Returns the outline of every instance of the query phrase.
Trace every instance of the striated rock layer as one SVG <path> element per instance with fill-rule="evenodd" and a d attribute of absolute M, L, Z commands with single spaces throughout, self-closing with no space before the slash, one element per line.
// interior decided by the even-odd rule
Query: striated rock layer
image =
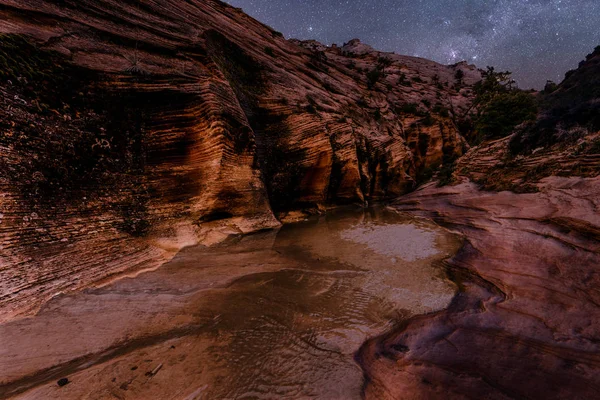
<path fill-rule="evenodd" d="M 319 210 L 335 204 L 365 203 L 398 197 L 429 177 L 436 167 L 463 154 L 468 147 L 452 121 L 471 107 L 471 86 L 481 77 L 475 67 L 464 64 L 443 66 L 430 61 L 378 52 L 355 39 L 340 47 L 290 40 L 226 4 L 212 0 L 153 0 L 133 2 L 110 0 L 0 0 L 0 279 L 0 321 L 35 311 L 44 301 L 58 294 L 158 266 L 186 245 L 217 242 L 228 236 L 278 226 L 280 220 L 298 216 L 297 210 Z M 455 179 L 462 175 L 491 188 L 534 192 L 526 194 L 480 192 L 473 182 L 440 189 L 431 184 L 395 202 L 395 209 L 432 219 L 465 237 L 464 249 L 447 263 L 449 274 L 461 289 L 448 310 L 410 320 L 388 334 L 366 342 L 356 356 L 365 373 L 363 394 L 368 398 L 570 398 L 600 398 L 599 254 L 598 91 L 594 91 L 600 59 L 597 50 L 546 99 L 548 113 L 510 138 L 480 145 L 456 163 Z M 546 178 L 536 185 L 534 181 L 552 174 L 583 175 L 589 178 Z"/>
<path fill-rule="evenodd" d="M 429 185 L 395 202 L 394 208 L 415 215 L 429 217 L 466 237 L 463 249 L 447 263 L 449 274 L 461 289 L 448 310 L 434 314 L 417 317 L 395 331 L 366 343 L 356 357 L 365 370 L 364 395 L 370 399 L 436 399 L 459 398 L 511 399 L 515 398 L 586 399 L 598 398 L 600 394 L 600 276 L 597 269 L 600 264 L 600 178 L 553 178 L 545 178 L 538 186 L 539 192 L 527 194 L 480 192 L 472 182 L 442 189 Z"/>
<path fill-rule="evenodd" d="M 600 46 L 552 92 L 540 94 L 541 111 L 536 121 L 521 126 L 509 137 L 484 143 L 471 149 L 450 167 L 437 174 L 441 183 L 459 183 L 454 186 L 441 187 L 433 183 L 395 201 L 393 207 L 409 214 L 430 218 L 465 237 L 463 249 L 446 263 L 449 276 L 459 285 L 460 291 L 448 309 L 435 314 L 419 316 L 387 334 L 364 343 L 356 358 L 363 367 L 365 377 L 364 396 L 373 399 L 436 399 L 459 398 L 514 399 L 591 399 L 600 397 L 600 198 L 600 131 L 598 107 L 600 94 Z"/>
<path fill-rule="evenodd" d="M 537 94 L 541 109 L 536 120 L 519 126 L 511 136 L 501 139 L 484 143 L 469 150 L 467 154 L 455 163 L 455 176 L 465 176 L 489 190 L 509 190 L 517 192 L 529 192 L 538 190 L 535 183 L 548 176 L 570 176 L 595 177 L 600 174 L 600 45 L 575 69 L 568 72 L 565 79 L 553 91 Z"/>
<path fill-rule="evenodd" d="M 35 309 L 43 300 L 63 291 L 80 288 L 132 268 L 154 268 L 183 246 L 203 241 L 209 243 L 231 234 L 272 227 L 289 211 L 339 204 L 371 202 L 403 194 L 444 161 L 459 157 L 467 147 L 454 125 L 453 116 L 469 108 L 472 84 L 481 78 L 478 70 L 468 65 L 443 66 L 427 60 L 378 52 L 355 39 L 341 47 L 326 47 L 315 42 L 287 41 L 278 33 L 231 7 L 215 0 L 151 0 L 137 3 L 112 0 L 0 0 L 1 93 L 0 180 L 0 270 L 2 319 Z"/>

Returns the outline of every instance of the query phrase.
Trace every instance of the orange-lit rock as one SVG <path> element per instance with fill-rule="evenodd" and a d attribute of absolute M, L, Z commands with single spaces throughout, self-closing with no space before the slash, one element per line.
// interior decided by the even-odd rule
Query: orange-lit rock
<path fill-rule="evenodd" d="M 129 3 L 113 0 L 52 1 L 0 0 L 0 30 L 3 49 L 14 70 L 2 78 L 1 139 L 2 162 L 0 176 L 2 318 L 34 310 L 47 298 L 126 271 L 157 266 L 183 246 L 199 242 L 213 243 L 231 234 L 278 226 L 276 216 L 300 209 L 319 209 L 329 205 L 370 202 L 400 195 L 413 188 L 422 173 L 459 154 L 467 147 L 452 122 L 452 114 L 469 107 L 471 85 L 480 78 L 476 68 L 465 64 L 446 66 L 418 58 L 381 53 L 356 40 L 339 47 L 328 48 L 315 42 L 290 41 L 237 9 L 217 1 L 158 0 Z M 34 46 L 9 45 L 22 37 Z M 456 70 L 464 71 L 463 83 L 455 82 Z M 26 57 L 11 57 L 27 48 Z"/>

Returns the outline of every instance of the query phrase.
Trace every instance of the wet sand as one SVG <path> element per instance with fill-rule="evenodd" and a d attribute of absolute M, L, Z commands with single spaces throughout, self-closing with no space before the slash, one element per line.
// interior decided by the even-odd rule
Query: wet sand
<path fill-rule="evenodd" d="M 440 262 L 458 250 L 461 242 L 433 224 L 420 220 L 408 220 L 389 210 L 374 209 L 365 211 L 341 211 L 308 221 L 284 226 L 281 230 L 240 237 L 218 246 L 187 248 L 158 270 L 123 279 L 107 286 L 53 299 L 36 316 L 0 325 L 0 397 L 80 399 L 127 398 L 143 399 L 298 398 L 313 397 L 335 399 L 360 398 L 364 375 L 353 356 L 367 339 L 382 334 L 409 317 L 446 308 L 454 295 L 456 287 L 445 279 Z M 56 381 L 66 376 L 71 383 L 59 388 Z"/>

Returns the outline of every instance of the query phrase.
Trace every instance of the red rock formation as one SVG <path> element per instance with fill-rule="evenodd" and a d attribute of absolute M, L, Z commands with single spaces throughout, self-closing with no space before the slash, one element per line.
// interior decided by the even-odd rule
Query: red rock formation
<path fill-rule="evenodd" d="M 600 263 L 600 158 L 598 114 L 600 47 L 561 83 L 555 92 L 541 96 L 542 112 L 534 123 L 519 127 L 511 137 L 484 143 L 472 149 L 457 161 L 453 177 L 462 184 L 440 188 L 433 183 L 395 201 L 394 208 L 415 215 L 428 217 L 465 237 L 463 249 L 447 263 L 448 274 L 459 286 L 460 292 L 447 310 L 436 314 L 419 316 L 386 335 L 367 342 L 356 356 L 365 371 L 365 398 L 382 399 L 408 398 L 422 399 L 473 398 L 506 399 L 513 398 L 588 399 L 600 397 L 600 304 L 598 267 Z M 484 192 L 465 177 L 497 192 Z"/>
<path fill-rule="evenodd" d="M 215 242 L 226 235 L 277 226 L 276 218 L 294 210 L 379 200 L 403 194 L 441 162 L 462 154 L 466 145 L 452 122 L 452 115 L 468 108 L 471 85 L 480 78 L 476 68 L 463 64 L 447 67 L 425 60 L 378 52 L 357 40 L 332 49 L 315 42 L 291 41 L 228 5 L 212 0 L 152 0 L 131 3 L 113 0 L 0 0 L 0 33 L 2 63 L 0 118 L 0 307 L 2 320 L 33 311 L 50 296 L 103 281 L 123 272 L 156 267 L 185 245 Z M 469 183 L 443 188 L 428 186 L 396 202 L 397 209 L 431 218 L 466 237 L 465 247 L 447 266 L 461 290 L 449 310 L 413 319 L 388 335 L 368 341 L 357 356 L 365 372 L 364 395 L 369 398 L 598 398 L 600 391 L 598 267 L 599 261 L 598 178 L 549 178 L 534 186 L 531 182 L 554 173 L 598 176 L 598 136 L 593 129 L 580 136 L 538 136 L 540 125 L 514 137 L 484 144 L 459 161 L 456 175 L 466 175 L 493 188 L 529 188 L 536 194 L 484 193 Z M 549 97 L 550 110 L 560 110 L 563 101 L 598 108 L 597 96 L 579 101 L 577 89 L 596 81 L 599 58 L 596 52 Z M 574 129 L 583 115 L 593 127 L 598 115 L 573 107 L 568 114 L 558 113 Z M 464 71 L 464 85 L 456 85 L 455 70 Z M 523 147 L 509 155 L 509 141 Z"/>
<path fill-rule="evenodd" d="M 460 285 L 460 292 L 447 311 L 415 318 L 396 331 L 366 343 L 357 357 L 365 369 L 365 393 L 367 398 L 380 399 L 410 398 L 421 399 L 476 398 L 502 399 L 515 398 L 578 399 L 598 398 L 600 392 L 600 314 L 598 290 L 600 283 L 597 268 L 600 263 L 599 179 L 563 178 L 547 178 L 539 187 L 540 193 L 526 194 L 479 192 L 472 183 L 439 190 L 432 184 L 397 201 L 394 207 L 410 213 L 434 218 L 437 222 L 465 236 L 466 243 L 462 251 L 448 262 L 449 275 Z"/>
<path fill-rule="evenodd" d="M 450 167 L 445 167 L 439 177 L 443 184 L 450 183 L 460 176 L 467 177 L 487 190 L 501 191 L 508 190 L 515 192 L 534 192 L 538 190 L 536 183 L 549 176 L 564 176 L 597 177 L 600 171 L 600 47 L 599 46 L 581 62 L 579 68 L 568 72 L 564 81 L 550 91 L 545 91 L 537 94 L 540 111 L 536 119 L 516 127 L 515 131 L 508 137 L 485 142 L 473 147 Z"/>
<path fill-rule="evenodd" d="M 343 203 L 362 203 L 396 196 L 413 188 L 416 180 L 445 159 L 461 155 L 466 145 L 452 122 L 452 114 L 468 107 L 471 85 L 480 78 L 478 70 L 465 64 L 446 67 L 427 60 L 378 52 L 356 40 L 341 47 L 327 48 L 315 42 L 286 41 L 281 35 L 232 7 L 217 1 L 150 0 L 132 3 L 113 0 L 0 0 L 0 30 L 4 58 L 9 68 L 0 85 L 5 101 L 1 104 L 3 164 L 0 179 L 2 308 L 4 317 L 33 310 L 45 299 L 64 290 L 76 289 L 131 268 L 157 266 L 183 245 L 219 239 L 204 236 L 216 227 L 220 236 L 275 226 L 273 213 Z M 464 71 L 464 83 L 456 84 L 454 77 L 457 69 Z"/>

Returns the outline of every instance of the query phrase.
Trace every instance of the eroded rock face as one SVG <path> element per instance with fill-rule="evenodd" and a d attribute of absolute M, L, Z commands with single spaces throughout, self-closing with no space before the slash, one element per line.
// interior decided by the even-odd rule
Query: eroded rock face
<path fill-rule="evenodd" d="M 2 307 L 3 318 L 35 309 L 41 301 L 63 291 L 78 288 L 133 267 L 153 268 L 183 246 L 202 241 L 211 243 L 227 235 L 276 226 L 278 217 L 292 210 L 348 203 L 363 203 L 394 197 L 414 188 L 416 182 L 443 161 L 461 155 L 467 146 L 452 122 L 452 116 L 470 106 L 470 86 L 481 77 L 475 67 L 464 64 L 446 67 L 427 60 L 377 52 L 356 39 L 340 47 L 327 48 L 315 42 L 286 41 L 281 35 L 226 4 L 216 1 L 159 0 L 135 5 L 112 0 L 54 1 L 0 0 L 0 30 L 3 55 L 8 67 L 0 85 L 5 102 L 0 106 L 2 135 L 0 142 L 3 158 L 0 179 Z"/>
<path fill-rule="evenodd" d="M 525 123 L 517 127 L 513 134 L 504 138 L 486 142 L 472 148 L 455 163 L 454 177 L 465 176 L 487 190 L 501 191 L 508 190 L 515 192 L 534 192 L 538 190 L 536 183 L 544 178 L 552 176 L 564 176 L 597 177 L 600 173 L 600 45 L 582 61 L 577 69 L 568 72 L 564 81 L 550 92 L 545 91 L 538 94 L 540 111 L 535 121 Z"/>
<path fill-rule="evenodd" d="M 418 317 L 389 333 L 366 343 L 356 357 L 365 372 L 364 397 L 375 399 L 413 398 L 417 399 L 476 398 L 501 399 L 523 398 L 576 399 L 597 398 L 600 392 L 600 321 L 598 295 L 600 255 L 600 219 L 598 214 L 600 194 L 600 135 L 597 117 L 600 53 L 598 48 L 550 94 L 540 95 L 542 111 L 535 122 L 522 126 L 510 137 L 484 143 L 471 149 L 456 162 L 450 177 L 440 174 L 438 178 L 453 181 L 454 186 L 441 187 L 433 182 L 395 201 L 393 207 L 409 214 L 430 218 L 465 237 L 463 249 L 447 263 L 449 277 L 459 285 L 460 291 L 449 308 L 439 313 Z"/>
<path fill-rule="evenodd" d="M 371 399 L 416 398 L 421 399 L 474 398 L 505 399 L 514 398 L 585 399 L 598 397 L 600 381 L 600 320 L 598 295 L 600 255 L 599 178 L 553 178 L 543 180 L 537 193 L 526 194 L 481 192 L 471 183 L 440 189 L 431 184 L 397 201 L 394 207 L 410 214 L 431 217 L 441 224 L 465 236 L 466 242 L 461 252 L 448 262 L 449 274 L 461 289 L 449 309 L 435 314 L 418 317 L 391 333 L 367 342 L 356 357 L 365 370 L 365 397 Z"/>

